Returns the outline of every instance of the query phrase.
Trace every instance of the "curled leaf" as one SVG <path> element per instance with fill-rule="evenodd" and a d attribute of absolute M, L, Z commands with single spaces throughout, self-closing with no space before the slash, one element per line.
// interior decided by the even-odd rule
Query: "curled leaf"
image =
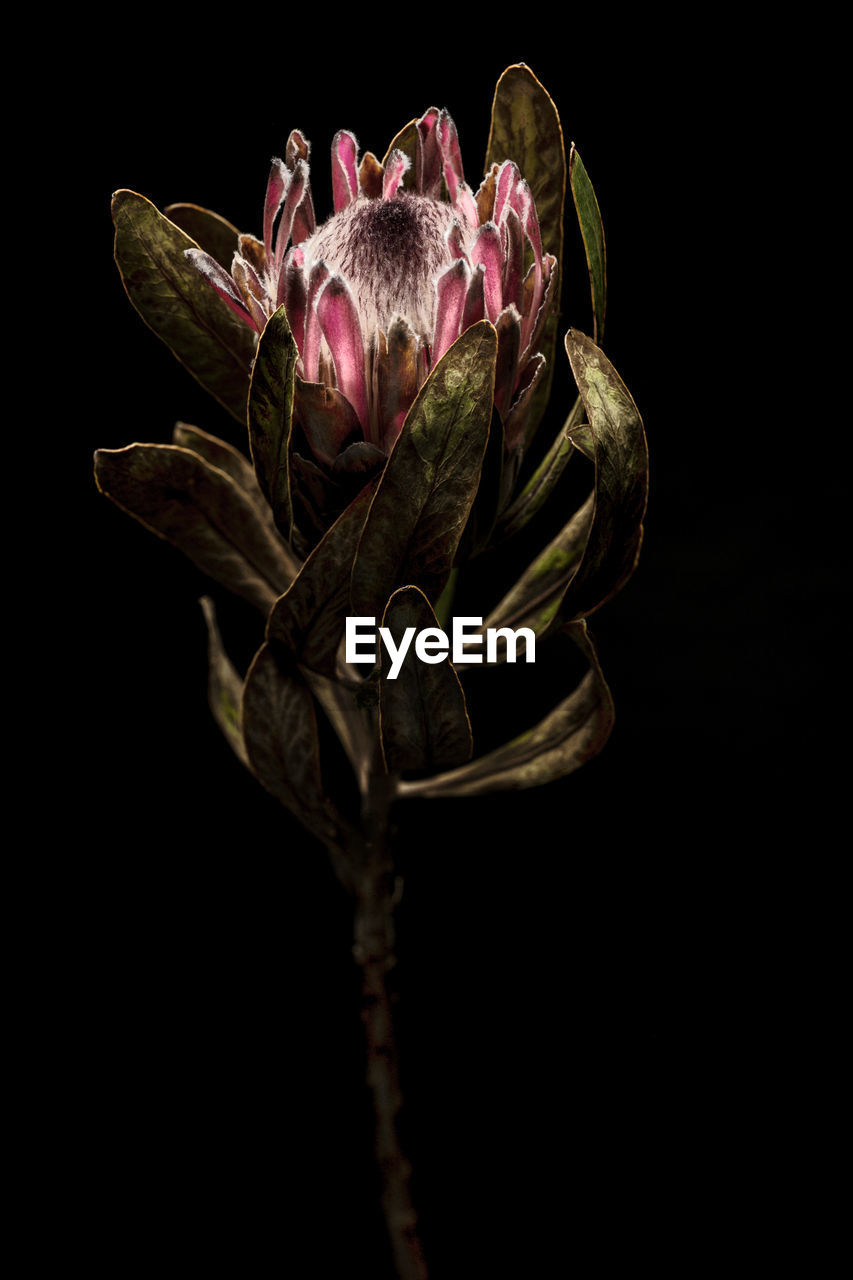
<path fill-rule="evenodd" d="M 459 768 L 427 779 L 399 784 L 399 795 L 412 797 L 471 796 L 501 790 L 518 790 L 545 784 L 573 772 L 601 750 L 609 735 L 613 721 L 613 702 L 584 621 L 568 625 L 566 631 L 582 650 L 590 663 L 590 669 L 576 689 L 535 727 L 503 746 Z"/>

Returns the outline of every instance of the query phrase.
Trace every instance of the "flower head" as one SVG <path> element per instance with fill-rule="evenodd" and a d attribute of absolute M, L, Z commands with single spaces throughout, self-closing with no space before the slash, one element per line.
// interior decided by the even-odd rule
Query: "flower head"
<path fill-rule="evenodd" d="M 264 206 L 263 242 L 241 235 L 230 275 L 207 253 L 193 248 L 186 253 L 228 306 L 257 333 L 283 303 L 299 354 L 294 412 L 317 463 L 328 471 L 363 470 L 369 458 L 380 464 L 396 439 L 418 390 L 434 365 L 468 326 L 484 318 L 494 323 L 498 335 L 495 398 L 510 451 L 520 445 L 532 392 L 546 362 L 537 347 L 552 300 L 555 258 L 544 251 L 531 190 L 512 160 L 492 165 L 476 195 L 465 181 L 456 128 L 448 113 L 431 107 L 406 133 L 409 154 L 394 146 L 381 164 L 370 151 L 361 158 L 354 134 L 341 130 L 332 142 L 333 216 L 317 228 L 310 187 L 309 145 L 298 130 L 290 134 L 283 160 L 273 159 Z"/>

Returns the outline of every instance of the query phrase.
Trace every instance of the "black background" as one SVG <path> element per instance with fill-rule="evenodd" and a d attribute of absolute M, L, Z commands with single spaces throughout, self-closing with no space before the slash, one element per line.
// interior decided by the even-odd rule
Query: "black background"
<path fill-rule="evenodd" d="M 810 480 L 792 411 L 754 410 L 746 390 L 768 376 L 755 350 L 758 239 L 747 196 L 769 169 L 764 106 L 746 90 L 747 56 L 718 39 L 709 58 L 661 44 L 650 26 L 624 33 L 619 47 L 558 42 L 547 31 L 486 44 L 471 30 L 377 39 L 339 29 L 330 49 L 317 13 L 301 33 L 264 13 L 231 34 L 193 28 L 116 40 L 112 56 L 74 82 L 74 172 L 89 325 L 63 328 L 73 358 L 65 479 L 86 527 L 69 579 L 81 656 L 68 711 L 78 729 L 68 767 L 82 849 L 53 880 L 54 901 L 69 902 L 55 1016 L 70 1075 L 58 1093 L 70 1175 L 80 1169 L 91 1206 L 73 1225 L 99 1262 L 156 1264 L 221 1265 L 236 1274 L 298 1273 L 386 1280 L 389 1272 L 370 1156 L 370 1110 L 363 1084 L 350 909 L 319 848 L 240 767 L 212 724 L 206 703 L 206 643 L 198 596 L 216 597 L 234 661 L 245 668 L 261 633 L 256 619 L 94 491 L 91 450 L 166 439 L 179 418 L 242 445 L 235 424 L 191 379 L 131 309 L 111 259 L 110 191 L 127 185 L 163 205 L 189 199 L 257 233 L 269 160 L 296 126 L 312 140 L 312 184 L 318 217 L 331 208 L 328 145 L 340 126 L 380 155 L 399 126 L 434 102 L 455 116 L 468 180 L 478 185 L 495 81 L 506 64 L 526 60 L 551 94 L 595 184 L 607 236 L 609 291 L 605 348 L 642 409 L 651 451 L 651 489 L 644 548 L 635 578 L 590 622 L 616 703 L 616 728 L 602 755 L 572 777 L 538 791 L 400 808 L 399 1010 L 406 1130 L 425 1245 L 436 1276 L 545 1276 L 591 1252 L 603 1268 L 629 1257 L 669 1268 L 717 1253 L 758 1209 L 757 1170 L 783 1141 L 774 1123 L 778 1068 L 801 1007 L 802 916 L 793 911 L 804 767 L 827 748 L 810 718 L 824 675 L 806 656 L 830 634 L 839 569 L 825 540 L 811 553 L 801 537 Z M 482 735 L 523 726 L 566 694 L 573 669 L 558 659 L 492 682 L 479 710 Z M 592 332 L 582 245 L 567 206 L 562 322 Z M 482 591 L 525 565 L 525 547 L 483 570 Z M 572 402 L 562 353 L 546 435 Z"/>

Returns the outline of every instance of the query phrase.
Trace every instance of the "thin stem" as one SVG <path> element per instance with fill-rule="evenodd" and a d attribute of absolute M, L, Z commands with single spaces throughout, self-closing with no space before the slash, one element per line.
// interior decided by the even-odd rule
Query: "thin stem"
<path fill-rule="evenodd" d="M 393 913 L 395 890 L 393 866 L 388 840 L 388 818 L 394 783 L 386 774 L 372 776 L 364 808 L 365 856 L 356 893 L 354 956 L 362 968 L 362 1019 L 366 1034 L 367 1082 L 372 1094 L 376 1124 L 376 1155 L 380 1171 L 382 1205 L 399 1280 L 427 1280 L 428 1275 L 417 1230 L 417 1219 L 410 1191 L 411 1168 L 402 1151 L 398 1131 L 398 1117 L 402 1106 L 397 1051 L 386 975 L 394 964 L 394 938 Z"/>

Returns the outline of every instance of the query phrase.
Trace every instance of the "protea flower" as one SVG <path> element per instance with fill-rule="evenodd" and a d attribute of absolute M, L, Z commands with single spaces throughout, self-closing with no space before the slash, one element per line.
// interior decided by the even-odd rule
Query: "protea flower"
<path fill-rule="evenodd" d="M 455 126 L 447 112 L 431 108 L 396 135 L 382 164 L 343 130 L 332 141 L 334 216 L 317 228 L 309 183 L 309 145 L 297 130 L 271 168 L 260 241 L 196 205 L 169 206 L 163 215 L 143 195 L 123 189 L 114 195 L 115 254 L 128 295 L 145 321 L 237 422 L 251 457 L 197 427 L 178 423 L 171 444 L 133 445 L 96 454 L 97 484 L 115 503 L 185 551 L 198 568 L 260 611 L 264 637 L 245 676 L 233 666 L 206 601 L 210 646 L 209 694 L 213 715 L 240 760 L 330 852 L 337 875 L 354 900 L 354 956 L 362 967 L 368 1082 L 373 1092 L 384 1211 L 400 1280 L 426 1280 L 397 1122 L 400 1101 L 388 976 L 393 970 L 392 804 L 526 789 L 569 775 L 603 747 L 612 723 L 612 703 L 586 620 L 629 579 L 639 552 L 648 480 L 643 422 L 626 387 L 600 346 L 607 297 L 603 226 L 592 186 L 573 146 L 567 161 L 556 106 L 527 66 L 508 67 L 496 87 L 483 181 L 476 193 L 466 184 Z M 586 675 L 537 724 L 493 746 L 474 737 L 467 698 L 485 664 L 515 661 L 514 638 L 523 633 L 537 641 L 573 642 L 587 663 Z M 563 339 L 579 395 L 525 475 L 517 467 L 544 409 L 557 329 L 553 309 L 568 179 L 589 266 L 594 341 L 573 329 Z M 469 562 L 482 551 L 494 552 L 538 517 L 575 452 L 588 470 L 590 494 L 482 619 L 471 617 Z M 349 621 L 378 626 L 386 651 L 347 658 Z M 478 628 L 451 657 L 442 628 L 453 609 L 455 620 Z M 481 656 L 483 633 L 503 641 Z"/>
<path fill-rule="evenodd" d="M 520 450 L 531 398 L 546 361 L 537 348 L 552 300 L 556 257 L 544 252 L 536 208 L 529 186 L 512 160 L 492 165 L 475 195 L 465 180 L 456 128 L 448 112 L 430 107 L 408 132 L 413 158 L 393 144 L 383 164 L 369 151 L 361 159 L 354 134 L 339 130 L 332 143 L 334 215 L 317 229 L 310 188 L 309 145 L 299 131 L 291 132 L 283 159 L 273 159 L 264 206 L 263 242 L 241 235 L 230 276 L 211 255 L 197 248 L 185 252 L 233 312 L 258 334 L 282 302 L 299 352 L 294 413 L 317 465 L 340 479 L 350 471 L 360 477 L 381 466 L 399 434 L 409 408 L 430 370 L 464 330 L 479 320 L 490 320 L 499 335 L 494 404 L 504 425 L 507 453 Z"/>

